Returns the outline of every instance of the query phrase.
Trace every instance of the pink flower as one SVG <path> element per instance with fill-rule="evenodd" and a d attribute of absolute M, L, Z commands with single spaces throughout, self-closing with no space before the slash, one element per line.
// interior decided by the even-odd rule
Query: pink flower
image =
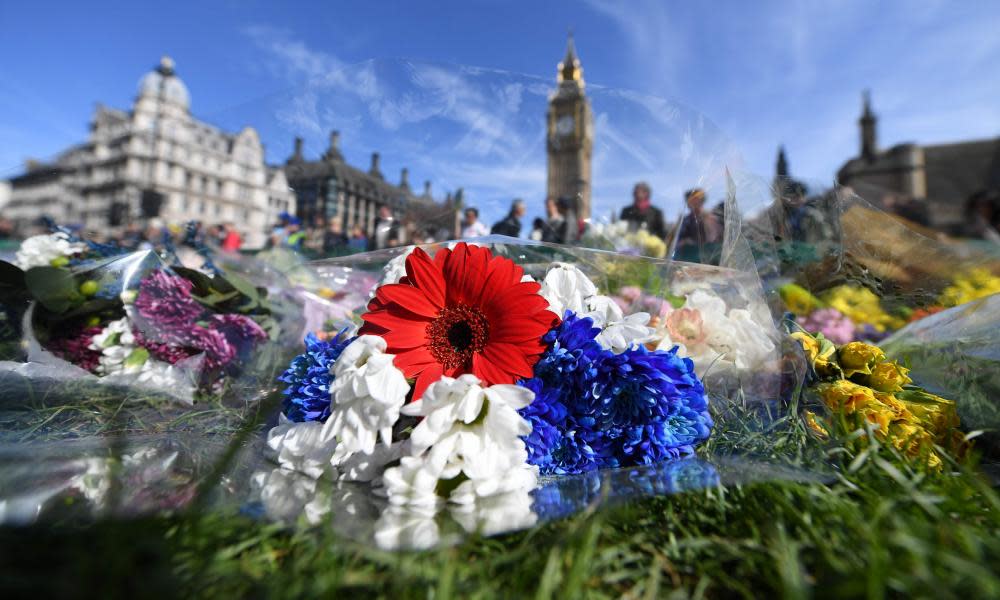
<path fill-rule="evenodd" d="M 83 329 L 76 336 L 57 339 L 52 341 L 49 348 L 53 354 L 87 371 L 94 372 L 98 366 L 101 352 L 90 348 L 94 336 L 102 332 L 103 328 L 98 326 Z"/>
<path fill-rule="evenodd" d="M 855 335 L 855 325 L 850 319 L 834 308 L 822 308 L 814 311 L 807 316 L 798 318 L 798 323 L 802 328 L 811 333 L 820 333 L 833 343 L 840 345 L 854 341 Z"/>
<path fill-rule="evenodd" d="M 674 311 L 667 317 L 666 324 L 672 342 L 684 345 L 689 348 L 703 344 L 707 337 L 701 313 L 697 309 L 681 308 Z"/>

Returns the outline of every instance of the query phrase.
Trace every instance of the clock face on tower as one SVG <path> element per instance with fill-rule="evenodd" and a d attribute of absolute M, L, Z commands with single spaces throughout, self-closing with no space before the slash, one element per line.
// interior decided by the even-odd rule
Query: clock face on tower
<path fill-rule="evenodd" d="M 558 119 L 556 123 L 556 132 L 561 136 L 568 136 L 574 131 L 574 118 L 570 115 L 564 115 Z"/>

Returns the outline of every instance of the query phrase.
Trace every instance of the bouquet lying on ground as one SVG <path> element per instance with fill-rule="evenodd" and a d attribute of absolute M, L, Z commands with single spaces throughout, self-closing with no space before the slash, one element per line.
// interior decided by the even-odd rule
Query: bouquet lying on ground
<path fill-rule="evenodd" d="M 888 358 L 879 347 L 861 342 L 850 342 L 839 347 L 819 334 L 815 336 L 801 331 L 791 334 L 802 346 L 811 366 L 813 380 L 810 390 L 820 401 L 824 409 L 821 413 L 806 411 L 805 418 L 811 428 L 822 436 L 848 437 L 856 431 L 873 427 L 875 439 L 891 445 L 907 457 L 925 463 L 931 468 L 940 468 L 943 464 L 937 448 L 943 448 L 956 455 L 962 452 L 966 444 L 960 425 L 955 402 L 935 395 L 913 384 L 908 368 Z M 856 443 L 865 444 L 867 437 L 856 437 Z"/>
<path fill-rule="evenodd" d="M 3 279 L 1 302 L 8 306 L 27 301 L 22 331 L 29 362 L 65 367 L 64 361 L 109 383 L 135 385 L 164 392 L 190 402 L 196 391 L 215 393 L 220 391 L 258 344 L 277 335 L 277 325 L 271 317 L 266 292 L 235 276 L 209 276 L 195 270 L 167 266 L 150 250 L 102 258 L 84 255 L 86 245 L 64 249 L 62 233 L 44 237 L 47 244 L 26 242 L 17 258 L 26 270 L 4 263 L 0 268 Z"/>
<path fill-rule="evenodd" d="M 535 487 L 538 474 L 573 474 L 603 468 L 639 465 L 691 455 L 712 429 L 705 391 L 690 359 L 679 357 L 676 348 L 650 349 L 645 345 L 657 338 L 646 313 L 627 314 L 578 267 L 560 262 L 537 268 L 538 282 L 520 265 L 490 248 L 459 243 L 452 248 L 438 247 L 432 256 L 419 247 L 392 260 L 361 317 L 356 335 L 348 328 L 332 336 L 308 336 L 306 353 L 296 357 L 282 378 L 288 385 L 283 411 L 267 442 L 281 465 L 316 477 L 375 482 L 393 504 L 434 507 L 444 501 L 466 505 L 483 498 L 527 492 Z"/>

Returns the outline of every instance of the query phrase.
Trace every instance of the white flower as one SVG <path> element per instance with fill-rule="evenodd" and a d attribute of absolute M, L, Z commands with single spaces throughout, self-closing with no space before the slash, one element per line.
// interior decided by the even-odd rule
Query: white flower
<path fill-rule="evenodd" d="M 390 446 L 376 445 L 372 452 L 361 451 L 349 452 L 345 450 L 343 445 L 339 446 L 331 460 L 338 470 L 338 480 L 345 481 L 370 482 L 376 480 L 382 475 L 382 471 L 385 466 L 403 456 L 408 450 L 408 441 L 394 443 Z"/>
<path fill-rule="evenodd" d="M 402 277 L 406 275 L 405 263 L 407 258 L 414 250 L 416 246 L 410 246 L 402 253 L 396 256 L 387 263 L 383 269 L 383 274 L 378 286 L 370 292 L 373 299 L 376 288 L 382 285 L 398 283 Z"/>
<path fill-rule="evenodd" d="M 450 502 L 461 505 L 470 505 L 492 497 L 502 496 L 518 492 L 526 492 L 536 488 L 539 469 L 535 466 L 522 463 L 502 472 L 495 473 L 490 477 L 471 479 L 464 481 L 453 490 L 449 497 Z"/>
<path fill-rule="evenodd" d="M 405 456 L 400 461 L 399 465 L 385 470 L 383 474 L 383 484 L 391 504 L 415 507 L 422 507 L 429 510 L 438 507 L 442 501 L 436 490 L 439 480 L 440 472 L 436 470 L 421 457 L 413 456 Z"/>
<path fill-rule="evenodd" d="M 276 521 L 289 523 L 295 521 L 303 512 L 305 505 L 311 501 L 316 495 L 317 481 L 300 473 L 281 468 L 277 468 L 269 471 L 258 471 L 251 476 L 251 484 L 259 496 L 268 517 Z"/>
<path fill-rule="evenodd" d="M 550 310 L 554 312 L 561 318 L 567 309 L 579 314 L 586 312 L 586 299 L 597 294 L 597 289 L 594 283 L 579 269 L 574 265 L 563 263 L 556 263 L 546 274 L 539 292 L 550 304 Z"/>
<path fill-rule="evenodd" d="M 336 451 L 337 443 L 335 439 L 324 436 L 324 424 L 317 421 L 303 422 L 293 422 L 280 413 L 278 425 L 270 430 L 267 437 L 267 444 L 275 453 L 277 462 L 282 467 L 303 473 L 313 478 L 318 478 L 326 474 L 333 474 L 333 459 Z"/>
<path fill-rule="evenodd" d="M 383 337 L 366 335 L 359 337 L 346 347 L 332 368 L 333 379 L 330 385 L 332 401 L 331 414 L 324 427 L 326 437 L 337 439 L 345 452 L 373 453 L 378 436 L 387 447 L 391 442 L 392 428 L 399 418 L 399 413 L 410 387 L 403 373 L 393 365 L 394 355 L 384 353 L 387 346 Z"/>
<path fill-rule="evenodd" d="M 136 347 L 130 323 L 127 316 L 107 324 L 103 330 L 92 338 L 89 348 L 102 353 L 97 368 L 99 375 L 108 375 L 122 373 L 137 373 L 141 370 L 142 362 L 129 361 Z"/>
<path fill-rule="evenodd" d="M 653 330 L 647 326 L 650 318 L 649 313 L 639 312 L 625 317 L 621 308 L 612 298 L 602 295 L 595 295 L 586 299 L 587 312 L 583 316 L 591 318 L 596 326 L 602 330 L 596 339 L 604 348 L 609 349 L 616 353 L 621 353 L 633 346 L 653 339 Z"/>
<path fill-rule="evenodd" d="M 480 381 L 475 375 L 465 374 L 456 379 L 445 377 L 427 387 L 422 398 L 407 405 L 401 412 L 409 416 L 426 417 L 414 428 L 410 438 L 414 454 L 420 454 L 441 440 L 449 433 L 474 432 L 476 436 L 484 435 L 499 440 L 511 438 L 515 439 L 531 433 L 531 425 L 519 415 L 516 411 L 529 405 L 534 398 L 532 390 L 516 385 L 496 385 L 486 388 L 480 387 Z"/>
<path fill-rule="evenodd" d="M 450 515 L 468 532 L 483 535 L 492 535 L 530 527 L 536 524 L 538 519 L 537 514 L 532 510 L 533 498 L 527 489 L 519 489 L 512 492 L 484 497 L 473 503 L 451 506 Z"/>
<path fill-rule="evenodd" d="M 440 534 L 439 527 L 435 518 L 436 510 L 429 510 L 424 507 L 417 507 L 406 505 L 389 505 L 375 523 L 374 539 L 377 546 L 382 550 L 405 549 L 419 550 L 431 548 L 440 542 Z"/>
<path fill-rule="evenodd" d="M 531 433 L 531 425 L 516 412 L 533 401 L 534 395 L 529 389 L 513 385 L 495 385 L 484 389 L 475 375 L 464 375 L 456 379 L 445 377 L 429 386 L 421 399 L 403 408 L 402 414 L 424 417 L 411 433 L 410 440 L 412 456 L 404 458 L 398 473 L 386 473 L 385 482 L 391 503 L 402 504 L 415 502 L 428 503 L 430 493 L 439 494 L 438 483 L 443 481 L 457 484 L 448 494 L 452 502 L 469 503 L 477 498 L 495 495 L 518 489 L 533 488 L 537 480 L 537 469 L 527 466 L 527 453 L 522 437 Z"/>
<path fill-rule="evenodd" d="M 60 232 L 51 234 L 33 236 L 24 240 L 16 254 L 15 260 L 18 267 L 24 270 L 34 267 L 43 266 L 51 266 L 52 261 L 58 258 L 68 257 L 83 251 L 86 247 L 81 243 L 71 243 L 66 234 Z"/>
<path fill-rule="evenodd" d="M 679 355 L 691 358 L 695 365 L 696 372 L 703 377 L 709 374 L 724 374 L 735 371 L 751 370 L 758 368 L 774 354 L 775 346 L 766 328 L 754 320 L 751 313 L 744 309 L 733 309 L 728 312 L 724 301 L 716 295 L 704 289 L 695 289 L 687 298 L 684 308 L 695 311 L 700 317 L 704 333 L 704 341 L 687 345 L 671 338 L 668 330 L 664 330 L 657 349 L 669 349 L 675 344 L 679 346 Z"/>

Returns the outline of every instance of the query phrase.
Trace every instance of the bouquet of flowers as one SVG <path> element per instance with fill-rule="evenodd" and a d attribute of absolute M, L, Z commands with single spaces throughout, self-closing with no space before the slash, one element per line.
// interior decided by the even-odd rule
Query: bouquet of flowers
<path fill-rule="evenodd" d="M 236 375 L 258 345 L 277 336 L 278 328 L 264 291 L 235 275 L 209 275 L 181 267 L 168 267 L 151 251 L 123 254 L 109 258 L 83 257 L 78 253 L 48 258 L 65 250 L 65 239 L 54 233 L 45 244 L 28 244 L 31 260 L 19 260 L 26 270 L 5 263 L 1 268 L 5 305 L 13 298 L 27 299 L 30 305 L 24 315 L 23 335 L 28 363 L 50 367 L 42 374 L 64 379 L 79 376 L 81 370 L 107 383 L 137 386 L 158 391 L 191 402 L 196 391 L 220 393 L 231 376 Z M 20 364 L 7 362 L 5 371 L 26 372 Z M 49 265 L 37 264 L 47 257 Z"/>
<path fill-rule="evenodd" d="M 478 246 L 460 242 L 450 247 L 414 248 L 391 259 L 366 305 L 357 311 L 357 319 L 332 336 L 309 336 L 305 353 L 295 358 L 281 379 L 288 384 L 279 423 L 267 437 L 279 465 L 319 478 L 374 482 L 391 504 L 432 508 L 446 502 L 465 505 L 534 488 L 539 475 L 563 475 L 652 463 L 691 455 L 713 429 L 705 390 L 691 359 L 682 357 L 673 344 L 651 349 L 646 345 L 658 339 L 646 312 L 627 313 L 583 269 L 597 266 L 559 262 L 544 258 L 545 248 L 502 245 Z M 352 277 L 366 261 L 385 261 L 382 254 L 351 258 L 352 268 L 337 259 L 317 264 L 318 271 Z"/>
<path fill-rule="evenodd" d="M 959 429 L 960 424 L 955 402 L 938 396 L 912 384 L 908 368 L 888 358 L 881 348 L 862 342 L 852 342 L 838 346 L 819 334 L 814 336 L 804 332 L 791 334 L 801 345 L 811 366 L 812 380 L 810 390 L 819 400 L 825 410 L 821 413 L 806 411 L 805 417 L 808 425 L 820 435 L 846 438 L 856 431 L 872 427 L 875 440 L 890 444 L 906 456 L 924 463 L 931 468 L 940 468 L 943 462 L 936 449 L 941 446 L 953 454 L 960 454 L 965 448 L 965 437 Z M 854 438 L 857 444 L 866 444 L 868 439 L 863 436 Z"/>
<path fill-rule="evenodd" d="M 656 258 L 665 258 L 668 249 L 666 241 L 644 229 L 630 231 L 628 221 L 618 221 L 610 223 L 591 223 L 580 245 L 588 247 L 613 249 L 618 252 L 626 254 L 646 256 Z"/>

